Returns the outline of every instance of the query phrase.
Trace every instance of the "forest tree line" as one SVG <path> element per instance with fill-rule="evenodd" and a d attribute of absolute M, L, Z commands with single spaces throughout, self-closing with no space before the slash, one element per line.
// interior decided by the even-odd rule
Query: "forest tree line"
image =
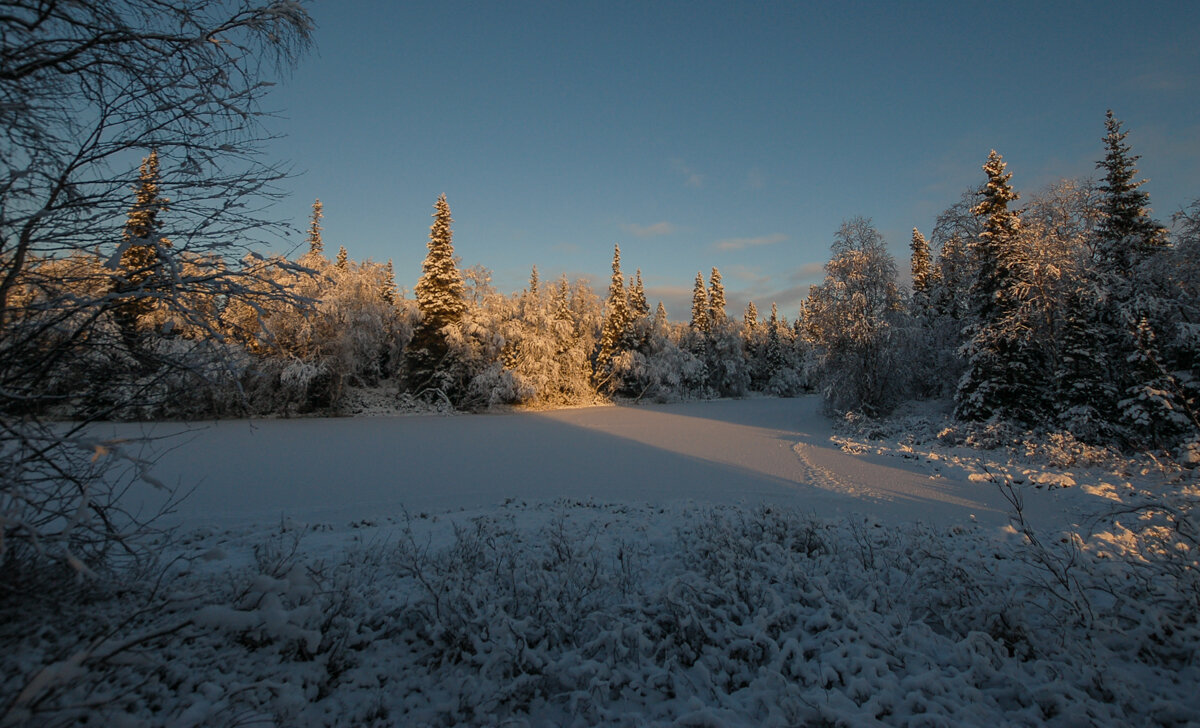
<path fill-rule="evenodd" d="M 324 247 L 321 203 L 314 203 L 305 252 L 294 260 L 250 254 L 238 261 L 174 250 L 169 234 L 172 204 L 157 192 L 161 172 L 156 151 L 144 159 L 131 208 L 113 251 L 80 250 L 31 261 L 13 291 L 11 330 L 35 332 L 45 356 L 29 362 L 28 397 L 5 400 L 6 409 L 67 418 L 148 418 L 339 412 L 355 387 L 391 387 L 397 401 L 477 409 L 500 404 L 561 405 L 614 397 L 641 400 L 745 396 L 752 391 L 784 396 L 819 390 L 831 411 L 882 415 L 907 398 L 952 398 L 956 418 L 1068 431 L 1081 440 L 1138 448 L 1174 448 L 1196 440 L 1200 419 L 1200 201 L 1174 216 L 1172 231 L 1151 218 L 1125 131 L 1109 112 L 1097 181 L 1064 181 L 1021 199 L 999 154 L 992 152 L 983 168 L 985 179 L 939 215 L 929 237 L 912 230 L 911 289 L 899 284 L 896 262 L 868 218 L 851 218 L 835 233 L 825 275 L 790 321 L 775 308 L 728 313 L 719 269 L 696 276 L 690 321 L 669 321 L 662 303 L 650 306 L 640 275 L 623 271 L 620 247 L 614 248 L 611 282 L 603 298 L 584 281 L 542 280 L 535 266 L 526 289 L 508 296 L 493 289 L 486 268 L 460 269 L 453 248 L 451 211 L 444 195 L 437 202 L 422 274 L 410 299 L 397 290 L 391 262 L 354 261 L 342 246 L 331 259 Z M 57 304 L 82 297 L 107 301 L 104 306 L 70 314 L 96 317 L 86 328 L 61 315 Z M 225 290 L 187 282 L 225 276 L 235 269 L 243 285 Z"/>

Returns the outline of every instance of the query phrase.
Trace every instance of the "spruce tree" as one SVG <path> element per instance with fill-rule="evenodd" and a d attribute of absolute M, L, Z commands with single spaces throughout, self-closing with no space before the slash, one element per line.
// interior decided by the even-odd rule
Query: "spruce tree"
<path fill-rule="evenodd" d="M 653 321 L 653 326 L 656 330 L 665 328 L 668 322 L 667 314 L 663 302 L 660 300 L 657 305 Z"/>
<path fill-rule="evenodd" d="M 767 339 L 765 355 L 766 375 L 768 380 L 777 375 L 788 364 L 780 331 L 781 325 L 777 304 L 773 301 L 770 317 L 767 323 Z"/>
<path fill-rule="evenodd" d="M 1035 419 L 1043 405 L 1044 391 L 1038 391 L 1038 381 L 1046 378 L 1045 363 L 1040 361 L 1018 318 L 1019 302 L 1017 292 L 1024 281 L 1018 253 L 1020 218 L 1008 205 L 1019 197 L 1010 184 L 1011 173 L 1007 173 L 1001 156 L 993 150 L 984 166 L 988 179 L 981 202 L 973 210 L 983 221 L 982 231 L 971 244 L 971 252 L 975 259 L 976 273 L 970 290 L 974 319 L 971 325 L 971 338 L 966 346 L 967 368 L 955 393 L 956 417 L 967 420 L 986 420 L 995 416 L 1026 421 Z"/>
<path fill-rule="evenodd" d="M 335 261 L 335 266 L 340 270 L 344 271 L 348 269 L 348 252 L 344 246 L 340 246 Z"/>
<path fill-rule="evenodd" d="M 459 324 L 467 309 L 463 279 L 455 261 L 452 238 L 452 218 L 446 198 L 443 193 L 437 200 L 421 277 L 415 289 L 421 320 L 409 345 L 406 357 L 408 387 L 418 392 L 430 387 L 439 389 L 454 401 L 460 393 L 455 391 L 455 382 L 446 359 L 449 351 L 445 328 Z"/>
<path fill-rule="evenodd" d="M 717 329 L 727 318 L 725 309 L 726 303 L 725 294 L 720 273 L 717 267 L 712 267 L 709 285 L 708 318 L 710 331 Z"/>
<path fill-rule="evenodd" d="M 1158 350 L 1164 311 L 1170 308 L 1163 294 L 1164 286 L 1154 278 L 1152 259 L 1167 247 L 1166 230 L 1150 217 L 1149 196 L 1141 187 L 1146 180 L 1138 180 L 1135 164 L 1139 157 L 1132 153 L 1120 124 L 1109 109 L 1106 115 L 1105 158 L 1096 165 L 1105 172 L 1099 189 L 1101 218 L 1095 234 L 1094 256 L 1102 294 L 1096 310 L 1104 346 L 1110 353 L 1110 377 L 1124 396 L 1116 405 L 1115 420 L 1124 426 L 1128 439 L 1140 445 L 1163 445 L 1182 434 L 1194 418 L 1178 378 L 1172 372 L 1186 367 L 1169 366 Z"/>
<path fill-rule="evenodd" d="M 392 259 L 388 259 L 384 269 L 384 280 L 383 287 L 381 291 L 381 298 L 388 304 L 394 306 L 396 303 L 396 287 L 394 271 L 394 267 Z"/>
<path fill-rule="evenodd" d="M 610 389 L 618 389 L 620 384 L 611 381 L 613 359 L 630 348 L 632 335 L 631 330 L 631 317 L 622 274 L 620 268 L 620 246 L 615 244 L 612 265 L 612 275 L 596 357 L 595 376 L 597 382 Z"/>
<path fill-rule="evenodd" d="M 636 274 L 629 291 L 629 304 L 631 315 L 635 320 L 639 320 L 648 316 L 650 312 L 649 306 L 646 297 L 640 269 L 637 269 Z"/>
<path fill-rule="evenodd" d="M 129 348 L 136 348 L 139 324 L 154 308 L 153 288 L 164 284 L 162 270 L 161 252 L 170 246 L 170 242 L 161 236 L 162 224 L 158 214 L 167 210 L 168 200 L 159 195 L 160 168 L 157 150 L 152 150 L 148 157 L 144 158 L 139 168 L 139 182 L 135 195 L 135 201 L 129 211 L 123 233 L 122 251 L 119 261 L 119 273 L 112 283 L 112 291 L 118 295 L 113 315 Z"/>
<path fill-rule="evenodd" d="M 697 272 L 694 286 L 690 327 L 698 333 L 706 333 L 710 330 L 708 293 L 706 289 L 704 280 L 701 272 Z"/>
<path fill-rule="evenodd" d="M 915 226 L 912 231 L 911 248 L 911 268 L 913 283 L 913 298 L 918 308 L 922 311 L 927 307 L 933 275 L 932 257 L 929 244 L 925 238 Z"/>
<path fill-rule="evenodd" d="M 564 273 L 560 278 L 558 283 L 552 290 L 552 297 L 551 302 L 554 320 L 561 322 L 573 322 L 573 317 L 570 310 L 569 295 L 569 283 L 566 275 Z"/>
<path fill-rule="evenodd" d="M 445 194 L 441 194 L 435 204 L 434 223 L 431 227 L 430 236 L 427 246 L 427 255 L 422 266 L 422 275 L 415 289 L 418 305 L 424 324 L 439 329 L 459 322 L 466 310 L 465 290 L 462 276 L 456 265 L 453 246 L 451 225 L 453 221 Z"/>
<path fill-rule="evenodd" d="M 753 337 L 759 324 L 758 317 L 758 311 L 753 301 L 749 301 L 743 319 L 745 335 L 748 341 Z"/>
<path fill-rule="evenodd" d="M 533 265 L 531 271 L 529 285 L 529 292 L 533 297 L 537 297 L 539 292 L 539 284 L 540 284 L 538 271 L 536 265 Z"/>
<path fill-rule="evenodd" d="M 320 222 L 323 217 L 323 207 L 320 200 L 316 199 L 313 204 L 307 239 L 309 246 L 309 253 L 313 255 L 321 255 L 323 252 L 322 228 Z"/>
<path fill-rule="evenodd" d="M 1166 246 L 1166 230 L 1149 216 L 1149 195 L 1141 188 L 1145 180 L 1136 180 L 1137 170 L 1134 165 L 1140 156 L 1131 154 L 1131 147 L 1125 142 L 1128 132 L 1121 130 L 1121 124 L 1109 109 L 1106 114 L 1105 158 L 1095 166 L 1105 171 L 1099 190 L 1102 196 L 1100 221 L 1098 226 L 1095 256 L 1102 272 L 1120 278 L 1128 276 L 1143 259 Z"/>

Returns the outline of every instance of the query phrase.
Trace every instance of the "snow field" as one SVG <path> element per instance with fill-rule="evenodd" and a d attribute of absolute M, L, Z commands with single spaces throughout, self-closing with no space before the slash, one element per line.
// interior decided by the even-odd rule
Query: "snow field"
<path fill-rule="evenodd" d="M 577 409 L 535 415 L 257 423 L 251 438 L 240 427 L 214 427 L 159 460 L 169 479 L 208 473 L 173 537 L 158 544 L 161 564 L 135 587 L 98 585 L 82 600 L 0 610 L 0 725 L 344 726 L 559 725 L 791 726 L 796 725 L 1197 725 L 1200 633 L 1194 473 L 1148 459 L 1127 459 L 1066 440 L 985 428 L 957 431 L 927 409 L 883 423 L 845 422 L 834 435 L 809 401 L 763 399 L 638 408 Z M 405 444 L 382 461 L 366 458 L 390 442 Z M 606 453 L 621 467 L 597 473 Z M 226 512 L 242 501 L 241 518 Z"/>

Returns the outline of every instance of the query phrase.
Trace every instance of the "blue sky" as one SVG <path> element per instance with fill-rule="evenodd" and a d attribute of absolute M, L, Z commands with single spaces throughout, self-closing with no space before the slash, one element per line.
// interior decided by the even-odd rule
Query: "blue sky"
<path fill-rule="evenodd" d="M 992 147 L 1005 156 L 1018 191 L 1031 192 L 1059 178 L 1093 176 L 1108 107 L 1124 122 L 1160 221 L 1200 196 L 1200 3 L 1008 2 L 1001 3 L 465 2 L 412 3 L 347 0 L 312 3 L 317 49 L 267 100 L 280 115 L 269 128 L 286 136 L 268 150 L 304 171 L 284 187 L 291 195 L 278 212 L 303 228 L 314 197 L 325 203 L 325 247 L 345 245 L 354 259 L 394 260 L 398 284 L 411 290 L 419 276 L 435 199 L 445 192 L 454 215 L 455 247 L 465 266 L 484 264 L 504 293 L 522 288 L 534 263 L 544 278 L 590 276 L 600 294 L 607 285 L 613 243 L 620 243 L 625 273 L 641 268 L 652 301 L 663 298 L 673 319 L 686 318 L 695 272 L 720 267 L 735 316 L 750 298 L 763 310 L 775 299 L 790 318 L 811 284 L 820 282 L 832 237 L 843 218 L 871 216 L 904 269 L 912 226 L 928 232 L 937 214 L 983 178 L 981 167 Z"/>

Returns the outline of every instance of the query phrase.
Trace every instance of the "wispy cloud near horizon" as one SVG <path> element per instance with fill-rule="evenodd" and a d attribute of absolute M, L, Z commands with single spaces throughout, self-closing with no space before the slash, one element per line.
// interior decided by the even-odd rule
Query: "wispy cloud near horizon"
<path fill-rule="evenodd" d="M 788 240 L 788 236 L 781 233 L 770 234 L 772 235 L 746 238 L 731 238 L 718 241 L 713 244 L 714 249 L 721 251 L 733 251 L 746 249 L 746 248 L 777 244 Z"/>
<path fill-rule="evenodd" d="M 640 238 L 654 237 L 674 234 L 678 231 L 678 227 L 666 221 L 661 221 L 649 225 L 627 224 L 623 224 L 619 227 L 625 232 Z"/>

